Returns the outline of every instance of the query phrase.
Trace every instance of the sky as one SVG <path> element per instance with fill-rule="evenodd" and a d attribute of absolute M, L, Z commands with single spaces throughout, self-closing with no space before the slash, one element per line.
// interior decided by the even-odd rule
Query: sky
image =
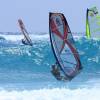
<path fill-rule="evenodd" d="M 48 34 L 49 30 L 49 12 L 56 12 L 63 13 L 65 16 L 68 22 L 72 32 L 85 32 L 86 18 L 86 9 L 92 7 L 96 6 L 98 9 L 99 11 L 100 9 L 100 0 L 0 0 L 0 32 L 19 32 L 20 30 L 18 26 L 18 24 L 17 20 L 20 18 L 22 19 L 26 27 L 29 32 L 47 32 Z"/>

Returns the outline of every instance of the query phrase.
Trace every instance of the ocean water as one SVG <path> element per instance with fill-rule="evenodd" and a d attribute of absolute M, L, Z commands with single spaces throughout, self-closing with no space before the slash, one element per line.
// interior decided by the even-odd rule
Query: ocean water
<path fill-rule="evenodd" d="M 33 43 L 33 47 L 27 46 L 25 46 L 21 44 L 21 40 L 23 37 L 22 35 L 15 33 L 2 33 L 1 31 L 0 36 L 0 100 L 100 100 L 100 41 L 96 39 L 87 39 L 84 37 L 80 37 L 81 35 L 77 36 L 73 36 L 75 37 L 75 44 L 80 55 L 80 58 L 82 63 L 83 69 L 80 74 L 77 75 L 72 81 L 66 82 L 62 82 L 58 81 L 54 78 L 50 72 L 51 66 L 51 65 L 55 63 L 55 59 L 52 52 L 50 43 L 49 38 L 49 34 L 43 33 L 39 34 L 37 33 L 31 34 L 31 36 Z"/>

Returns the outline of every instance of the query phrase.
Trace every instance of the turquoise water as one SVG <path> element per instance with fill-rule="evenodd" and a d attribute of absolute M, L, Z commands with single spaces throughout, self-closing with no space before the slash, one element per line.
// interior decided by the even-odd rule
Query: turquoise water
<path fill-rule="evenodd" d="M 32 37 L 33 43 L 33 47 L 25 46 L 24 47 L 21 43 L 20 38 L 17 39 L 17 35 L 7 35 L 7 34 L 3 36 L 7 40 L 2 40 L 0 43 L 0 94 L 0 100 L 91 100 L 99 100 L 100 96 L 100 46 L 100 41 L 91 39 L 89 40 L 83 37 L 84 38 L 81 37 L 75 38 L 75 44 L 78 50 L 83 67 L 83 69 L 80 74 L 77 75 L 72 81 L 68 82 L 62 82 L 58 81 L 54 78 L 50 72 L 50 69 L 51 65 L 55 63 L 55 59 L 52 52 L 50 43 L 49 42 L 49 38 L 48 34 L 40 34 L 35 36 L 34 34 Z"/>

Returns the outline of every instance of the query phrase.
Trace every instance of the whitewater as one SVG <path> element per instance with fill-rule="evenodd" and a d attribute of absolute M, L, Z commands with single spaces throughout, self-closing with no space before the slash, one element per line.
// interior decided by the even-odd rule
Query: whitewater
<path fill-rule="evenodd" d="M 32 47 L 28 46 L 24 46 L 21 42 L 21 39 L 24 37 L 18 33 L 14 33 L 10 32 L 8 33 L 4 33 L 0 32 L 0 100 L 100 100 L 100 41 L 96 39 L 88 39 L 85 37 L 80 34 L 82 33 L 73 34 L 75 39 L 75 45 L 80 55 L 81 62 L 83 67 L 82 71 L 71 81 L 67 82 L 61 82 L 56 80 L 50 72 L 51 66 L 51 65 L 55 63 L 55 59 L 52 51 L 49 38 L 49 34 L 45 33 L 38 33 L 30 34 L 30 36 L 33 42 L 33 46 Z"/>

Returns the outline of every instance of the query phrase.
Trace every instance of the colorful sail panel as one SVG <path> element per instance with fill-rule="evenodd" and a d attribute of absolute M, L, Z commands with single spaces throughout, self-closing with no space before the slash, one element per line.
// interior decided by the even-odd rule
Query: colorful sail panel
<path fill-rule="evenodd" d="M 92 7 L 94 8 L 87 9 L 86 18 L 86 35 L 89 39 L 90 37 L 93 38 L 100 38 L 100 14 L 99 16 L 98 11 L 96 7 Z"/>
<path fill-rule="evenodd" d="M 24 41 L 26 42 L 24 44 L 32 46 L 33 45 L 32 42 L 31 38 L 29 37 L 29 33 L 28 33 L 22 20 L 20 19 L 18 20 L 19 26 L 20 28 L 22 33 L 24 36 L 23 42 Z"/>
<path fill-rule="evenodd" d="M 81 64 L 78 53 L 75 48 L 73 43 L 74 41 L 70 30 L 67 22 L 63 14 L 59 13 L 50 13 L 49 16 L 49 22 L 50 38 L 51 44 L 53 52 L 55 56 L 56 60 L 59 65 L 59 66 L 64 73 L 68 78 L 71 78 L 75 76 L 79 71 L 82 67 L 81 68 Z"/>

